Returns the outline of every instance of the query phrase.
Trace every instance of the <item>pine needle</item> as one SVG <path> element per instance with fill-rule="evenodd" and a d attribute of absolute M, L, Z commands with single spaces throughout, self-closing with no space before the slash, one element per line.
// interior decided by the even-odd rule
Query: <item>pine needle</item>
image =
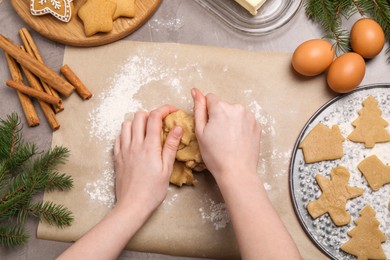
<path fill-rule="evenodd" d="M 1 226 L 0 227 L 0 245 L 1 245 L 7 248 L 18 246 L 23 244 L 27 242 L 27 240 L 29 237 L 23 227 L 17 226 L 13 226 L 11 227 L 3 225 Z"/>
<path fill-rule="evenodd" d="M 61 228 L 71 225 L 73 221 L 73 217 L 72 212 L 68 209 L 61 205 L 57 205 L 52 202 L 44 201 L 46 202 L 41 201 L 31 205 L 28 210 L 30 214 L 40 219 L 40 221 L 45 220 L 48 224 L 55 225 Z"/>

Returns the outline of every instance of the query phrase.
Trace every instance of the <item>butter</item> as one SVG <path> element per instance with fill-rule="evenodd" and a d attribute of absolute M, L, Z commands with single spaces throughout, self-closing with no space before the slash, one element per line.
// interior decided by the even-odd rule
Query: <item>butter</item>
<path fill-rule="evenodd" d="M 267 1 L 265 0 L 234 0 L 247 10 L 253 15 L 255 15 L 257 14 L 257 10 Z"/>

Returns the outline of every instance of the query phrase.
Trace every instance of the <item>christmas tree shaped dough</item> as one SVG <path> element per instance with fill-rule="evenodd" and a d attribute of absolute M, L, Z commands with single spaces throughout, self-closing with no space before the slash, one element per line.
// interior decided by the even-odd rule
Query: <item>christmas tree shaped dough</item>
<path fill-rule="evenodd" d="M 388 122 L 381 117 L 382 112 L 378 106 L 378 101 L 374 97 L 370 96 L 363 101 L 363 108 L 359 112 L 359 117 L 351 123 L 355 128 L 352 132 L 348 137 L 348 139 L 354 142 L 364 143 L 366 148 L 372 148 L 377 143 L 386 142 L 390 142 L 390 135 L 385 128 L 388 126 Z"/>
<path fill-rule="evenodd" d="M 326 160 L 332 160 L 342 158 L 343 154 L 343 148 L 342 143 L 345 139 L 341 134 L 338 125 L 333 125 L 331 129 L 321 123 L 319 123 L 310 131 L 301 143 L 299 147 L 303 150 L 304 159 L 306 163 L 312 163 L 321 161 Z"/>
<path fill-rule="evenodd" d="M 384 184 L 390 183 L 390 166 L 387 166 L 382 163 L 376 155 L 371 155 L 373 156 L 368 157 L 361 162 L 359 163 L 358 168 L 362 173 L 366 179 L 371 188 L 375 191 L 379 190 Z"/>
<path fill-rule="evenodd" d="M 386 236 L 380 231 L 378 227 L 380 223 L 375 217 L 376 213 L 369 204 L 360 211 L 360 217 L 355 221 L 356 227 L 351 230 L 347 233 L 351 238 L 351 239 L 341 246 L 341 249 L 346 252 L 357 257 L 357 259 L 361 260 L 366 259 L 387 259 L 380 244 L 386 241 Z"/>
<path fill-rule="evenodd" d="M 338 226 L 346 225 L 350 222 L 351 218 L 350 214 L 346 210 L 346 206 L 347 200 L 357 197 L 363 194 L 363 189 L 361 188 L 348 186 L 350 174 L 346 168 L 342 166 L 338 166 L 331 171 L 331 180 L 319 174 L 316 175 L 316 180 L 322 191 L 322 193 L 319 199 L 308 203 L 307 208 L 309 213 L 314 219 L 326 213 L 328 213 L 333 222 Z"/>

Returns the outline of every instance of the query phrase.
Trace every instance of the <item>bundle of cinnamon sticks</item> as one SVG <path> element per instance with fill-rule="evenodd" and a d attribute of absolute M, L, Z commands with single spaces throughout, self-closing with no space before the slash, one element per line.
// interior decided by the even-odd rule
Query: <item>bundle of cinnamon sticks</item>
<path fill-rule="evenodd" d="M 31 97 L 38 99 L 39 104 L 50 126 L 54 130 L 59 129 L 60 125 L 56 117 L 56 113 L 58 113 L 64 109 L 61 96 L 68 97 L 75 90 L 83 100 L 88 100 L 93 95 L 89 90 L 71 69 L 67 64 L 63 65 L 60 70 L 65 78 L 62 77 L 50 68 L 44 64 L 43 60 L 34 41 L 29 32 L 25 27 L 18 31 L 24 46 L 18 46 L 13 43 L 7 38 L 0 34 L 0 47 L 5 53 L 10 73 L 12 79 L 6 81 L 7 86 L 15 89 L 18 96 L 29 127 L 35 126 L 39 125 L 39 119 L 32 102 Z M 23 83 L 22 70 L 29 84 L 29 86 Z"/>

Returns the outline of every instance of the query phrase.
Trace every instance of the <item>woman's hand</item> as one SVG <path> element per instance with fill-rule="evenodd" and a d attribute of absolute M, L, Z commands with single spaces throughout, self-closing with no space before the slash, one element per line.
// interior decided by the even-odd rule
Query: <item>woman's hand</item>
<path fill-rule="evenodd" d="M 116 190 L 117 202 L 115 208 L 73 245 L 57 259 L 116 259 L 123 248 L 145 222 L 153 211 L 159 206 L 166 196 L 169 180 L 182 132 L 181 127 L 175 127 L 169 134 L 163 147 L 161 143 L 162 119 L 170 113 L 176 111 L 174 107 L 165 105 L 149 113 L 140 112 L 136 113 L 133 121 L 125 121 L 122 125 L 121 133 L 115 142 L 114 151 L 114 159 L 116 174 Z"/>
<path fill-rule="evenodd" d="M 182 133 L 181 127 L 175 127 L 169 134 L 163 148 L 161 142 L 162 120 L 169 114 L 177 110 L 177 109 L 169 105 L 165 105 L 149 113 L 143 112 L 137 112 L 134 117 L 133 121 L 127 121 L 123 122 L 121 132 L 115 143 L 114 150 L 114 155 L 116 178 L 116 185 L 117 207 L 126 207 L 129 203 L 133 204 L 136 203 L 140 206 L 144 207 L 150 213 L 158 207 L 164 199 L 166 195 L 173 164 Z"/>
<path fill-rule="evenodd" d="M 194 110 L 196 125 L 196 134 L 204 162 L 216 179 L 221 175 L 227 174 L 233 170 L 238 173 L 242 171 L 251 172 L 256 172 L 260 146 L 260 137 L 261 129 L 253 114 L 240 105 L 232 105 L 222 101 L 214 94 L 209 94 L 205 96 L 197 89 L 193 89 L 192 93 L 194 100 Z"/>

